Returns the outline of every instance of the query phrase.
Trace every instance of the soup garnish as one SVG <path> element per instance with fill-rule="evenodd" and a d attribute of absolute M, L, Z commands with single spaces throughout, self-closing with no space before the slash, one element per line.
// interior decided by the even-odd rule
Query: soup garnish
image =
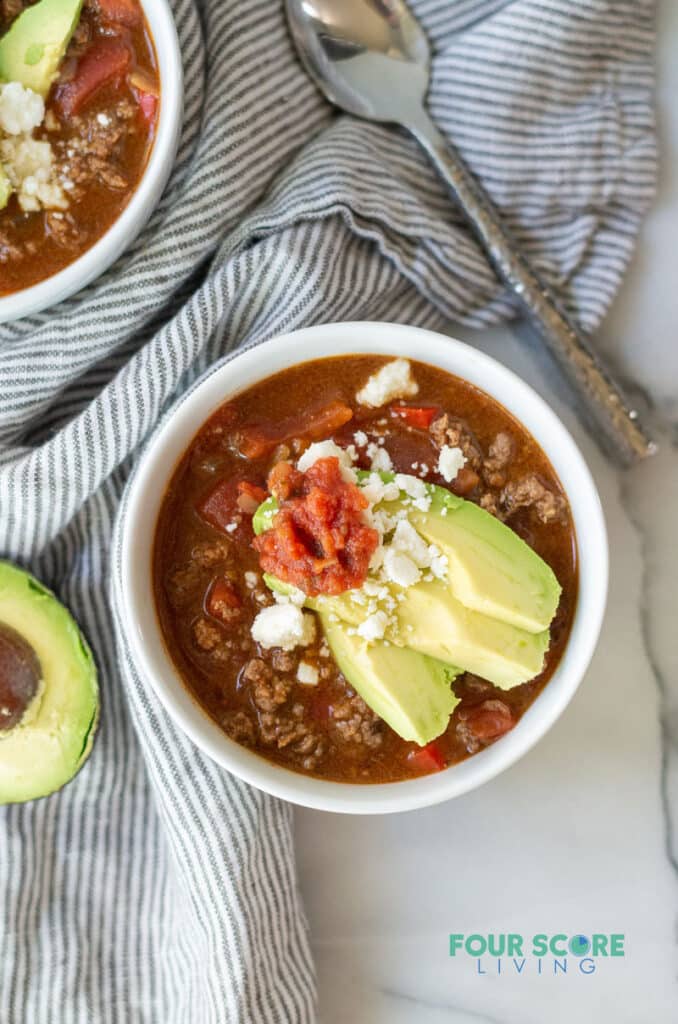
<path fill-rule="evenodd" d="M 0 296 L 31 286 L 65 268 L 96 242 L 120 215 L 142 176 L 153 141 L 160 102 L 159 83 L 152 41 L 138 0 L 39 0 L 33 4 L 20 0 L 6 0 L 0 6 Z"/>
<path fill-rule="evenodd" d="M 365 356 L 343 356 L 304 364 L 270 377 L 227 402 L 202 428 L 177 468 L 160 512 L 154 554 L 154 583 L 159 616 L 168 648 L 190 690 L 231 738 L 288 767 L 339 781 L 394 782 L 439 770 L 496 741 L 512 727 L 546 683 L 564 649 L 576 601 L 576 545 L 569 507 L 549 462 L 525 429 L 487 394 L 440 370 L 414 361 Z M 308 418 L 300 411 L 307 395 L 314 395 Z"/>

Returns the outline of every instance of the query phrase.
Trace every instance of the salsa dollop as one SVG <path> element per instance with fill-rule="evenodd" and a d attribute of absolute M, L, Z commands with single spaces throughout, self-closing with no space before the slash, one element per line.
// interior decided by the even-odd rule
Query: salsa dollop
<path fill-rule="evenodd" d="M 311 596 L 323 594 L 336 595 L 361 586 L 366 578 L 370 561 L 379 541 L 379 533 L 364 519 L 368 501 L 356 484 L 344 478 L 337 457 L 320 458 L 303 473 L 287 463 L 281 463 L 274 467 L 268 479 L 269 488 L 279 501 L 279 509 L 273 520 L 271 528 L 253 541 L 262 569 Z"/>

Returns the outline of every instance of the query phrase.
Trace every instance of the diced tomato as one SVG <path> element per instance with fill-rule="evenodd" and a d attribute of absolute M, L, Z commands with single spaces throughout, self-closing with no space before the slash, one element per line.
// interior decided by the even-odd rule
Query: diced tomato
<path fill-rule="evenodd" d="M 268 496 L 266 491 L 261 487 L 247 481 L 239 481 L 237 485 L 237 504 L 240 509 L 249 515 L 253 515 L 259 506 Z"/>
<path fill-rule="evenodd" d="M 421 773 L 429 773 L 443 770 L 448 766 L 444 755 L 437 743 L 434 741 L 419 749 L 410 751 L 407 757 L 408 766 L 414 770 Z"/>
<path fill-rule="evenodd" d="M 136 0 L 97 0 L 99 10 L 103 19 L 117 24 L 121 24 L 132 29 L 141 23 L 142 17 L 141 10 Z"/>
<path fill-rule="evenodd" d="M 450 490 L 455 494 L 462 497 L 472 492 L 476 487 L 480 481 L 480 477 L 474 470 L 467 466 L 463 466 L 459 470 L 456 476 L 449 486 Z"/>
<path fill-rule="evenodd" d="M 206 610 L 211 616 L 224 622 L 232 621 L 234 615 L 242 606 L 242 601 L 234 587 L 220 576 L 215 581 L 209 591 L 206 601 Z"/>
<path fill-rule="evenodd" d="M 217 484 L 202 502 L 198 505 L 198 512 L 200 516 L 214 527 L 223 531 L 230 525 L 237 510 L 237 500 L 236 483 L 232 480 L 223 480 Z"/>
<path fill-rule="evenodd" d="M 312 440 L 323 439 L 327 437 L 351 420 L 354 412 L 343 402 L 336 400 L 321 409 L 314 412 L 300 420 L 298 428 L 288 433 L 288 438 L 299 434 Z"/>
<path fill-rule="evenodd" d="M 337 399 L 327 405 L 313 412 L 289 418 L 281 422 L 276 428 L 268 429 L 256 424 L 243 427 L 237 438 L 237 445 L 240 452 L 247 459 L 261 458 L 271 453 L 276 446 L 296 437 L 312 440 L 324 439 L 344 425 L 353 417 L 353 412 L 349 406 Z"/>
<path fill-rule="evenodd" d="M 436 415 L 438 410 L 434 407 L 418 407 L 402 405 L 393 405 L 391 408 L 391 414 L 402 419 L 410 426 L 418 429 L 427 430 Z"/>
<path fill-rule="evenodd" d="M 121 78 L 127 71 L 131 62 L 131 49 L 128 43 L 118 38 L 102 38 L 86 51 L 78 63 L 73 79 L 59 86 L 56 95 L 57 102 L 66 116 L 78 114 L 82 108 L 94 95 L 98 90 L 109 83 Z"/>
<path fill-rule="evenodd" d="M 142 118 L 148 125 L 152 125 L 155 119 L 158 102 L 157 97 L 149 93 L 140 92 L 138 95 L 138 103 Z"/>

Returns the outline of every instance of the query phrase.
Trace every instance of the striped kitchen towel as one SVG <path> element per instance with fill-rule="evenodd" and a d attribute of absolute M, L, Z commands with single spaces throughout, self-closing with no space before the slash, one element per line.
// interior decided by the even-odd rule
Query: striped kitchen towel
<path fill-rule="evenodd" d="M 135 453 L 173 397 L 214 360 L 240 346 L 309 323 L 347 319 L 386 319 L 439 327 L 451 319 L 471 327 L 508 319 L 513 311 L 448 197 L 412 141 L 394 132 L 334 114 L 296 62 L 279 0 L 174 0 L 186 72 L 185 126 L 176 170 L 160 206 L 140 239 L 107 275 L 78 296 L 46 314 L 0 328 L 0 554 L 28 566 L 56 590 L 79 618 L 96 652 L 102 682 L 103 716 L 91 760 L 64 792 L 30 805 L 3 808 L 0 832 L 0 1021 L 4 1024 L 240 1024 L 312 1022 L 316 1014 L 315 982 L 306 923 L 297 893 L 290 808 L 243 785 L 211 763 L 176 731 L 125 653 L 124 637 L 114 635 L 110 572 L 116 510 Z M 644 0 L 412 0 L 435 46 L 431 111 L 490 190 L 523 246 L 588 330 L 597 327 L 619 284 L 654 187 L 653 76 L 653 1 Z"/>

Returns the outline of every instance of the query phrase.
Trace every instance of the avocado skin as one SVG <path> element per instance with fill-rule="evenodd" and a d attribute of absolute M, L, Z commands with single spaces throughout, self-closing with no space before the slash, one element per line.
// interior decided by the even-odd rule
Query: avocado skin
<path fill-rule="evenodd" d="M 20 13 L 0 41 L 0 81 L 17 82 L 45 98 L 58 74 L 59 68 L 80 18 L 83 0 L 40 0 Z"/>
<path fill-rule="evenodd" d="M 27 572 L 7 562 L 0 561 L 0 620 L 18 632 L 35 651 L 42 669 L 43 685 L 38 708 L 27 720 L 0 739 L 0 804 L 23 802 L 49 795 L 70 781 L 82 766 L 91 752 L 99 716 L 99 694 L 96 668 L 92 652 L 71 614 L 45 586 Z"/>

